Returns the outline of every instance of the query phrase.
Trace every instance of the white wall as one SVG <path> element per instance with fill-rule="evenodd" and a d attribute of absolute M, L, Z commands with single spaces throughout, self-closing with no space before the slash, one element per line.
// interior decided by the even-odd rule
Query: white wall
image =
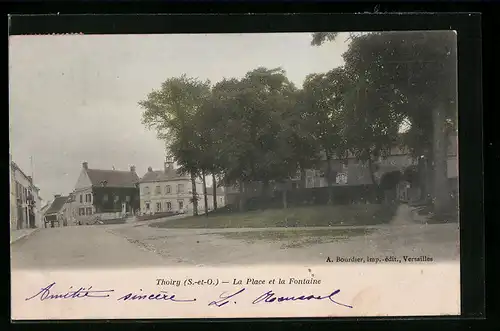
<path fill-rule="evenodd" d="M 18 182 L 23 188 L 24 189 L 30 189 L 32 184 L 31 183 L 26 176 L 24 176 L 22 172 L 17 169 L 13 169 L 14 171 L 13 180 L 14 178 L 14 183 L 12 184 L 14 187 L 13 189 L 15 190 L 15 182 Z M 23 194 L 23 199 L 20 203 L 20 205 L 23 209 L 22 222 L 22 228 L 26 228 L 29 227 L 28 220 L 26 216 L 26 212 L 28 207 L 28 205 L 26 201 L 26 195 Z M 17 212 L 17 208 L 15 208 L 15 220 L 16 218 L 15 224 L 13 229 L 17 229 L 17 220 L 18 216 Z M 32 192 L 33 194 L 33 190 L 31 190 Z"/>
<path fill-rule="evenodd" d="M 33 189 L 32 193 L 34 198 L 34 200 L 36 203 L 34 213 L 35 211 L 35 223 L 36 227 L 41 228 L 44 226 L 43 217 L 41 214 L 42 202 L 39 196 L 39 191 Z"/>
<path fill-rule="evenodd" d="M 143 214 L 169 211 L 191 213 L 193 212 L 192 193 L 192 185 L 190 179 L 180 179 L 176 180 L 159 182 L 140 183 L 140 209 Z M 204 206 L 203 184 L 197 181 L 196 185 L 197 193 L 199 198 L 198 205 L 198 212 L 204 212 Z M 213 210 L 213 199 L 211 195 L 207 195 L 208 199 L 208 207 Z M 183 191 L 178 193 L 177 188 L 179 184 L 183 185 Z M 160 211 L 157 211 L 157 206 L 158 202 L 161 206 Z M 179 202 L 182 201 L 182 210 L 180 207 Z M 146 208 L 149 202 L 149 210 Z M 168 190 L 168 185 L 170 188 L 170 193 Z M 170 202 L 170 211 L 168 208 Z"/>
<path fill-rule="evenodd" d="M 458 177 L 458 171 L 459 173 L 458 166 L 458 160 L 456 156 L 452 157 L 449 157 L 447 161 L 447 177 L 450 178 L 454 178 Z"/>
<path fill-rule="evenodd" d="M 78 190 L 90 188 L 92 185 L 91 181 L 85 169 L 82 169 L 80 173 L 79 177 L 76 184 L 75 185 L 75 190 Z"/>
<path fill-rule="evenodd" d="M 75 201 L 71 203 L 68 209 L 71 211 L 67 214 L 71 216 L 70 218 L 75 220 L 84 222 L 93 217 L 95 213 L 95 209 L 93 205 L 93 200 L 92 191 L 91 187 L 84 188 L 76 189 L 73 193 L 75 196 Z M 84 207 L 87 212 L 87 208 L 91 208 L 93 212 L 89 215 L 79 215 L 79 209 Z M 90 194 L 90 201 L 85 201 L 86 194 Z M 67 223 L 74 223 L 69 218 Z M 82 199 L 82 202 L 79 200 Z"/>
<path fill-rule="evenodd" d="M 15 176 L 14 172 L 12 168 L 13 167 L 9 167 L 10 171 L 10 222 L 11 230 L 15 230 L 17 227 L 17 212 L 16 193 Z"/>

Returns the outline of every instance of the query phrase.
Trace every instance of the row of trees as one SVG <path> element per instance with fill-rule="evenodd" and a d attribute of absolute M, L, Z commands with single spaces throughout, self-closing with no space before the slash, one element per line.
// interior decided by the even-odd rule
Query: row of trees
<path fill-rule="evenodd" d="M 283 69 L 258 68 L 249 72 L 241 79 L 225 79 L 212 86 L 210 82 L 182 76 L 167 79 L 158 90 L 153 91 L 139 104 L 144 109 L 143 123 L 157 131 L 158 137 L 166 142 L 168 150 L 180 166 L 180 170 L 191 175 L 193 196 L 194 214 L 199 213 L 195 179 L 201 177 L 204 183 L 204 195 L 207 200 L 205 179 L 210 173 L 213 179 L 214 208 L 216 208 L 216 183 L 238 184 L 242 195 L 248 182 L 262 182 L 266 193 L 271 182 L 283 182 L 300 172 L 303 186 L 305 182 L 305 169 L 315 167 L 322 157 L 327 159 L 326 178 L 330 187 L 334 180 L 329 165 L 332 157 L 345 157 L 349 151 L 369 167 L 375 185 L 373 161 L 380 156 L 385 157 L 394 146 L 406 145 L 419 161 L 419 172 L 423 191 L 433 197 L 437 210 L 445 205 L 448 198 L 446 168 L 448 132 L 455 129 L 457 112 L 456 105 L 456 35 L 452 32 L 386 32 L 376 33 L 352 34 L 349 48 L 343 56 L 345 65 L 325 73 L 308 75 L 302 88 L 298 88 L 288 80 Z M 336 33 L 314 33 L 311 45 L 316 46 L 336 40 Z M 245 199 L 240 199 L 242 210 Z"/>

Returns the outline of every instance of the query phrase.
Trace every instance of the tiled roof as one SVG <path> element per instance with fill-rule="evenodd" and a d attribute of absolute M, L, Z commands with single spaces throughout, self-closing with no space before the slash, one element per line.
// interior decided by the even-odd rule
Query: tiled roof
<path fill-rule="evenodd" d="M 46 215 L 56 213 L 58 213 L 64 205 L 68 199 L 68 196 L 58 196 L 60 197 L 56 197 L 49 208 L 45 213 Z"/>
<path fill-rule="evenodd" d="M 155 171 L 157 170 L 149 171 L 147 172 L 140 181 L 141 183 L 152 182 L 167 181 L 183 179 L 190 179 L 190 175 L 180 173 L 177 169 L 168 169 L 161 171 Z"/>
<path fill-rule="evenodd" d="M 87 175 L 88 175 L 93 186 L 101 186 L 103 181 L 106 181 L 106 186 L 111 187 L 135 187 L 135 185 L 139 180 L 139 178 L 135 172 L 129 171 L 108 170 L 90 169 L 86 169 Z"/>

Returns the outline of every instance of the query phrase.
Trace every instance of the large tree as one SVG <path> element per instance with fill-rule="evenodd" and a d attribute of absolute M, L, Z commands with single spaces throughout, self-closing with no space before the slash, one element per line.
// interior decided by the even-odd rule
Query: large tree
<path fill-rule="evenodd" d="M 285 181 L 297 170 L 294 161 L 291 140 L 291 129 L 292 125 L 289 120 L 291 111 L 295 104 L 296 89 L 287 79 L 284 71 L 279 68 L 274 69 L 258 68 L 249 72 L 241 79 L 222 80 L 213 87 L 211 101 L 205 105 L 203 123 L 209 123 L 212 128 L 210 136 L 212 148 L 218 156 L 214 161 L 216 170 L 221 173 L 226 184 L 237 184 L 240 189 L 240 209 L 244 210 L 245 194 L 245 185 L 251 182 L 263 182 L 266 189 L 271 181 Z"/>
<path fill-rule="evenodd" d="M 456 88 L 456 34 L 452 31 L 423 31 L 421 32 L 392 32 L 360 34 L 353 36 L 349 48 L 344 57 L 348 70 L 358 73 L 359 77 L 369 77 L 370 87 L 383 97 L 388 108 L 392 109 L 396 120 L 406 123 L 406 133 L 402 135 L 404 143 L 425 166 L 419 169 L 426 168 L 432 170 L 432 177 L 427 174 L 422 177 L 431 178 L 433 185 L 422 185 L 433 197 L 436 213 L 440 213 L 448 203 L 447 176 L 446 172 L 448 133 L 456 128 L 457 109 L 456 100 L 457 95 Z M 334 39 L 335 35 L 323 34 L 316 34 L 311 43 L 318 45 L 324 41 Z"/>
<path fill-rule="evenodd" d="M 148 94 L 146 99 L 139 102 L 139 104 L 144 110 L 142 120 L 143 124 L 156 131 L 159 138 L 165 141 L 170 153 L 181 167 L 181 171 L 190 174 L 192 185 L 193 214 L 198 215 L 198 197 L 196 189 L 196 179 L 200 174 L 202 167 L 199 156 L 200 138 L 195 129 L 194 119 L 200 108 L 210 95 L 210 82 L 204 82 L 183 75 L 179 77 L 170 78 L 163 82 L 158 90 L 154 90 Z"/>
<path fill-rule="evenodd" d="M 312 133 L 319 145 L 326 161 L 326 170 L 325 175 L 329 188 L 333 184 L 335 176 L 331 169 L 331 160 L 335 157 L 344 157 L 347 147 L 346 141 L 344 136 L 345 126 L 343 113 L 344 111 L 344 96 L 348 87 L 348 76 L 343 68 L 336 68 L 324 74 L 312 74 L 307 77 L 303 85 L 304 101 L 306 107 L 304 110 L 306 118 L 314 123 Z M 332 193 L 329 189 L 329 202 L 332 203 Z"/>
<path fill-rule="evenodd" d="M 355 70 L 351 67 L 347 67 L 349 82 L 343 97 L 343 110 L 342 115 L 344 126 L 343 134 L 346 141 L 347 148 L 358 160 L 367 165 L 371 180 L 374 185 L 378 187 L 379 183 L 375 177 L 376 167 L 376 163 L 379 158 L 387 158 L 391 153 L 392 149 L 400 144 L 399 128 L 402 120 L 400 115 L 396 112 L 393 104 L 397 99 L 396 97 L 388 99 L 386 95 L 373 79 L 370 75 L 365 74 L 365 70 Z"/>

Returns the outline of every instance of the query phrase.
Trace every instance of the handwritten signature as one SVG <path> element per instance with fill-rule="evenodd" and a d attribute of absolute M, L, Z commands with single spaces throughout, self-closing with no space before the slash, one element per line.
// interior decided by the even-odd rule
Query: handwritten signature
<path fill-rule="evenodd" d="M 51 289 L 56 285 L 55 281 L 47 286 L 42 288 L 39 292 L 34 295 L 30 297 L 25 299 L 26 301 L 31 300 L 38 297 L 42 301 L 52 299 L 65 299 L 88 298 L 105 298 L 109 297 L 111 292 L 114 292 L 114 290 L 93 290 L 91 286 L 87 288 L 83 287 L 73 290 L 71 286 L 66 293 L 60 294 L 55 294 L 51 293 Z"/>
<path fill-rule="evenodd" d="M 232 294 L 228 295 L 225 294 L 228 292 L 224 292 L 219 296 L 219 300 L 212 301 L 207 305 L 211 306 L 214 305 L 218 307 L 221 307 L 225 305 L 229 302 L 229 299 L 233 298 L 237 295 L 245 291 L 245 288 L 242 289 Z M 235 303 L 236 303 L 236 301 L 232 301 Z"/>
<path fill-rule="evenodd" d="M 114 289 L 104 290 L 94 290 L 92 286 L 87 287 L 81 287 L 77 289 L 70 287 L 68 291 L 61 293 L 53 293 L 55 281 L 45 287 L 41 288 L 39 292 L 30 297 L 25 299 L 26 301 L 38 298 L 40 301 L 58 299 L 102 298 L 109 298 Z M 284 296 L 277 295 L 272 289 L 253 299 L 252 304 L 264 304 L 303 301 L 322 300 L 328 301 L 334 304 L 348 308 L 354 308 L 351 306 L 340 302 L 336 300 L 335 296 L 341 292 L 338 289 L 326 295 L 304 294 L 305 295 L 292 296 L 288 295 Z M 197 298 L 189 299 L 178 299 L 175 294 L 170 294 L 166 292 L 162 291 L 146 294 L 141 290 L 137 293 L 130 292 L 116 299 L 118 301 L 141 301 L 145 300 L 156 301 L 168 301 L 177 303 L 196 302 Z M 209 302 L 208 306 L 222 307 L 231 302 L 236 303 L 236 297 L 247 290 L 243 288 L 231 294 L 224 292 L 220 294 L 218 299 Z"/>
<path fill-rule="evenodd" d="M 301 301 L 320 300 L 324 300 L 329 299 L 332 303 L 349 308 L 353 308 L 352 306 L 338 302 L 332 298 L 341 291 L 337 289 L 329 294 L 324 296 L 318 295 L 313 295 L 287 296 L 278 296 L 271 290 L 263 294 L 254 300 L 251 304 L 266 303 L 293 301 Z"/>

